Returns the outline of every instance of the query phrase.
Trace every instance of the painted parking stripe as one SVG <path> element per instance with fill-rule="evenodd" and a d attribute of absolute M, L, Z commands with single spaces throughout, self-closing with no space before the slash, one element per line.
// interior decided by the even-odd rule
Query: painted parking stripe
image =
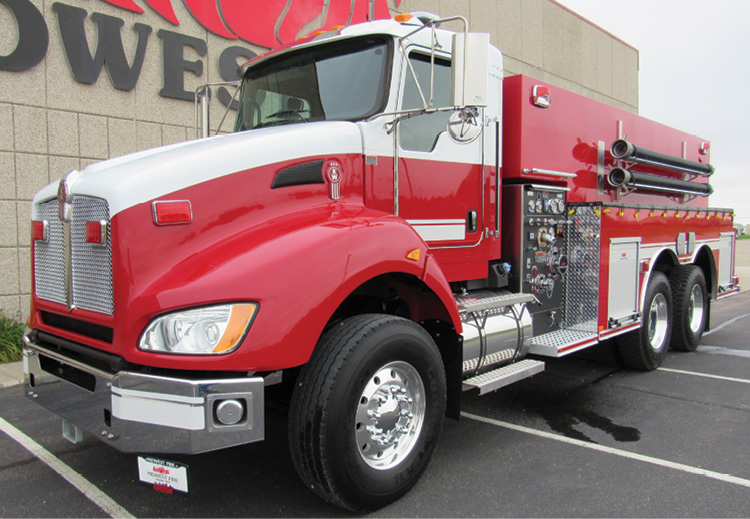
<path fill-rule="evenodd" d="M 0 429 L 9 436 L 20 444 L 28 451 L 43 462 L 72 485 L 91 501 L 112 518 L 135 518 L 128 511 L 53 454 L 22 432 L 0 417 Z"/>
<path fill-rule="evenodd" d="M 622 457 L 680 471 L 713 479 L 732 484 L 750 488 L 750 480 L 745 479 L 704 469 L 627 451 L 600 445 L 518 425 L 476 415 L 462 411 L 461 416 L 465 418 L 512 430 L 593 450 Z"/>
<path fill-rule="evenodd" d="M 750 384 L 750 380 L 738 378 L 721 376 L 695 372 L 675 369 L 667 368 L 663 368 L 661 367 L 656 370 L 660 371 L 694 376 L 719 380 L 742 383 Z"/>
<path fill-rule="evenodd" d="M 732 349 L 723 347 L 706 345 L 699 345 L 696 351 L 703 353 L 725 355 L 746 358 L 750 358 L 750 350 L 746 350 Z"/>
<path fill-rule="evenodd" d="M 714 328 L 708 331 L 704 332 L 703 337 L 708 336 L 736 322 L 745 318 L 750 317 L 750 313 L 748 314 L 741 315 L 729 320 Z"/>

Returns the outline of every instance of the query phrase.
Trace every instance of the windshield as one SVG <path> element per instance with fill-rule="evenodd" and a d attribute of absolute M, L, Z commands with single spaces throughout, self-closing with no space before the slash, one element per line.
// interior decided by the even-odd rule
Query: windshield
<path fill-rule="evenodd" d="M 250 68 L 244 76 L 235 131 L 240 131 L 276 125 L 325 120 L 362 120 L 382 110 L 385 104 L 385 87 L 389 78 L 389 44 L 387 39 L 380 37 L 366 37 L 308 48 Z"/>

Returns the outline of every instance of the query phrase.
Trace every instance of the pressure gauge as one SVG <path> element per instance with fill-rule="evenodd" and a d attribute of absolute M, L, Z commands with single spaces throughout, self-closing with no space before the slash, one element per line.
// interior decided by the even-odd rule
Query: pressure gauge
<path fill-rule="evenodd" d="M 534 213 L 536 205 L 534 200 L 533 199 L 528 201 L 528 212 L 530 213 Z"/>
<path fill-rule="evenodd" d="M 541 199 L 540 199 L 536 201 L 536 212 L 538 213 L 542 213 L 543 211 L 543 203 Z"/>

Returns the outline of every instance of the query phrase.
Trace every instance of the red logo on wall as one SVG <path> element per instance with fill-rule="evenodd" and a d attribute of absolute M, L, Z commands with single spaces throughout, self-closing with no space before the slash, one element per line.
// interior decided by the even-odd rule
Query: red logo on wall
<path fill-rule="evenodd" d="M 288 0 L 138 0 L 141 4 L 146 4 L 171 23 L 176 25 L 180 24 L 173 7 L 173 1 L 182 2 L 199 23 L 214 34 L 230 39 L 241 39 L 263 47 L 274 48 L 294 41 L 302 28 L 324 11 L 324 0 L 310 0 L 302 2 L 292 2 L 289 9 L 285 14 Z M 355 0 L 353 7 L 351 0 L 330 0 L 323 28 L 349 25 L 369 20 L 370 0 Z M 108 3 L 136 13 L 144 13 L 144 9 L 134 0 L 102 0 Z M 374 19 L 387 19 L 391 17 L 386 0 L 373 0 L 374 4 L 373 9 Z M 396 0 L 396 5 L 400 5 L 401 0 Z"/>

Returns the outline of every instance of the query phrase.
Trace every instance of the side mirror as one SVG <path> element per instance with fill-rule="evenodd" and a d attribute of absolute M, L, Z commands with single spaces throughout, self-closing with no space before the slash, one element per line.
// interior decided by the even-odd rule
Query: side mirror
<path fill-rule="evenodd" d="M 477 107 L 467 107 L 455 111 L 450 117 L 447 126 L 449 136 L 457 143 L 468 143 L 473 141 L 481 134 L 482 128 L 482 123 L 479 115 L 479 111 Z"/>
<path fill-rule="evenodd" d="M 486 33 L 458 33 L 453 36 L 452 53 L 452 89 L 451 93 L 452 105 L 456 107 L 475 106 L 487 106 L 488 90 L 489 60 L 490 34 Z"/>

